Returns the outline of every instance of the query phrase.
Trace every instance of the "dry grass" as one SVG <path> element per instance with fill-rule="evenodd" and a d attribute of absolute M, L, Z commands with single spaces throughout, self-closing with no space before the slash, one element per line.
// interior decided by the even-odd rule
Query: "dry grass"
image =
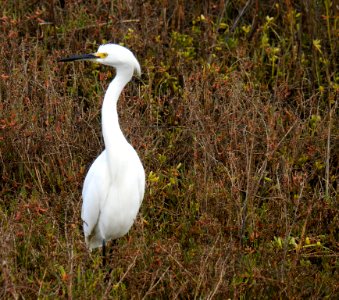
<path fill-rule="evenodd" d="M 1 174 L 0 199 L 0 263 L 0 298 L 151 299 L 173 298 L 204 299 L 314 299 L 338 297 L 338 148 L 338 47 L 337 8 L 327 0 L 300 4 L 287 1 L 256 1 L 227 1 L 227 7 L 220 1 L 166 1 L 156 5 L 151 1 L 108 1 L 90 2 L 80 1 L 61 7 L 59 1 L 5 1 L 2 5 L 0 63 L 0 156 Z M 129 84 L 120 99 L 119 106 L 122 129 L 141 157 L 148 177 L 147 190 L 140 216 L 129 235 L 119 240 L 110 257 L 111 273 L 101 267 L 100 250 L 88 254 L 83 241 L 80 216 L 82 183 L 88 166 L 103 149 L 100 125 L 100 108 L 105 88 L 114 75 L 113 69 L 85 63 L 61 65 L 55 61 L 66 54 L 91 52 L 107 40 L 122 43 L 132 49 L 141 63 L 144 75 Z"/>

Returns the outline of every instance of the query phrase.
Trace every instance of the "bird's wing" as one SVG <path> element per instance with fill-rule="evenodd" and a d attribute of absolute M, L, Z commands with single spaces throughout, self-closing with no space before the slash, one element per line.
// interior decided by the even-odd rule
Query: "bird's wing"
<path fill-rule="evenodd" d="M 100 205 L 106 197 L 108 181 L 106 160 L 105 159 L 105 152 L 104 150 L 93 163 L 90 168 L 86 176 L 82 192 L 83 202 L 81 214 L 81 217 L 84 223 L 84 232 L 86 239 L 95 233 L 93 232 L 97 224 L 100 213 Z"/>
<path fill-rule="evenodd" d="M 143 200 L 145 191 L 145 172 L 142 166 L 142 164 L 141 166 L 139 175 L 138 182 L 139 189 L 140 205 Z M 140 163 L 141 165 L 141 161 Z"/>
<path fill-rule="evenodd" d="M 139 203 L 141 205 L 144 196 L 145 190 L 145 172 L 141 161 L 137 153 L 133 148 L 132 146 L 128 144 L 130 153 L 129 167 L 130 165 L 129 171 L 131 175 L 132 173 L 134 180 L 135 178 L 134 184 L 137 188 Z M 129 175 L 128 177 L 130 181 L 131 180 L 131 176 Z"/>

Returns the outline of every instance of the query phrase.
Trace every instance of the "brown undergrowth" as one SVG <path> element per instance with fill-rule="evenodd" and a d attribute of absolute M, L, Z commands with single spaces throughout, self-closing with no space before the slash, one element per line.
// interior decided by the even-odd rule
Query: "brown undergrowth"
<path fill-rule="evenodd" d="M 66 4 L 62 1 L 4 1 L 1 14 L 0 151 L 1 179 L 0 225 L 1 298 L 150 299 L 186 298 L 191 299 L 305 299 L 336 298 L 338 294 L 338 77 L 337 63 L 338 11 L 333 2 L 326 0 L 301 3 L 290 1 L 225 1 L 163 1 L 156 5 L 151 1 L 78 1 Z M 59 65 L 57 59 L 68 54 L 94 52 L 98 45 L 108 41 L 122 43 L 134 52 L 142 65 L 143 75 L 129 83 L 119 101 L 121 128 L 143 160 L 147 175 L 147 190 L 139 218 L 129 234 L 117 242 L 110 257 L 111 274 L 101 267 L 100 251 L 87 252 L 83 240 L 80 216 L 82 182 L 90 163 L 103 149 L 100 122 L 100 107 L 107 84 L 114 76 L 114 69 L 85 63 Z"/>

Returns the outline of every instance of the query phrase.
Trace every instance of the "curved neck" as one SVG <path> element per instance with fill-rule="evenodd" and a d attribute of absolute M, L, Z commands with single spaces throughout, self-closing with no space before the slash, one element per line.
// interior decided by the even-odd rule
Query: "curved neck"
<path fill-rule="evenodd" d="M 105 146 L 107 152 L 113 154 L 115 149 L 117 149 L 116 144 L 120 141 L 126 141 L 126 140 L 120 128 L 118 117 L 117 108 L 117 103 L 120 95 L 124 87 L 130 80 L 133 75 L 133 68 L 122 68 L 117 70 L 116 75 L 114 79 L 110 84 L 105 95 L 102 107 L 102 129 Z"/>

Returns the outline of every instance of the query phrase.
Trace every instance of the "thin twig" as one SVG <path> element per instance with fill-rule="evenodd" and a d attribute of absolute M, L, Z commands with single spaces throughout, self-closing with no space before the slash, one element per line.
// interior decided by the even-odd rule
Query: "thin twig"
<path fill-rule="evenodd" d="M 326 157 L 325 170 L 325 183 L 326 181 L 325 188 L 325 196 L 327 200 L 329 197 L 329 192 L 330 172 L 330 165 L 331 145 L 331 137 L 332 117 L 332 110 L 330 107 L 329 114 L 328 130 L 327 139 Z M 335 106 L 334 104 L 333 110 L 336 110 L 337 104 L 338 103 L 336 100 Z"/>
<path fill-rule="evenodd" d="M 150 296 L 151 291 L 159 284 L 164 277 L 165 275 L 168 271 L 170 267 L 167 267 L 167 268 L 159 278 L 149 289 L 143 297 L 142 299 L 145 299 L 149 294 Z"/>
<path fill-rule="evenodd" d="M 248 7 L 252 0 L 248 0 L 243 8 L 240 12 L 235 21 L 230 30 L 230 32 L 233 32 L 237 26 L 239 21 L 240 21 L 240 19 L 245 13 Z"/>

